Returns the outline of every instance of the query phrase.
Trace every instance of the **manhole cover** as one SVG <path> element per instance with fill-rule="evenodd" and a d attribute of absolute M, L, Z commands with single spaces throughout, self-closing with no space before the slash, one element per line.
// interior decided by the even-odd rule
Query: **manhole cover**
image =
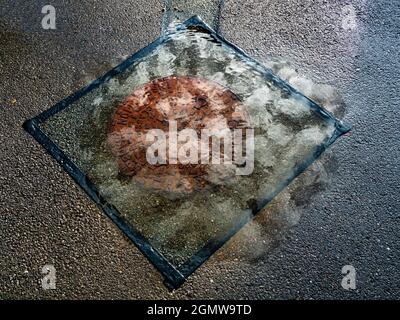
<path fill-rule="evenodd" d="M 137 53 L 107 74 L 35 118 L 26 122 L 25 127 L 65 169 L 164 275 L 169 286 L 176 288 L 198 267 L 206 260 L 339 137 L 349 129 L 329 113 L 297 91 L 213 31 L 195 16 Z"/>
<path fill-rule="evenodd" d="M 117 107 L 112 119 L 109 134 L 109 144 L 117 160 L 120 175 L 121 179 L 133 179 L 142 183 L 145 187 L 162 191 L 191 193 L 211 185 L 211 177 L 214 173 L 212 164 L 199 163 L 199 149 L 201 149 L 201 138 L 202 130 L 218 130 L 218 131 L 250 128 L 250 120 L 239 100 L 231 91 L 215 83 L 200 78 L 171 76 L 166 78 L 156 79 L 137 89 L 122 103 Z M 149 163 L 145 153 L 153 142 L 146 142 L 146 137 L 150 130 L 160 130 L 166 134 L 166 138 L 172 139 L 171 130 L 171 125 L 176 125 L 174 129 L 177 133 L 191 128 L 195 136 L 190 147 L 194 147 L 198 158 L 192 163 L 183 163 L 169 159 L 169 150 L 165 149 L 165 153 L 157 164 Z M 181 142 L 176 139 L 175 145 L 169 142 L 169 146 L 179 149 L 187 142 Z M 220 178 L 228 179 L 229 174 L 227 169 L 220 172 Z M 212 150 L 212 140 L 207 140 L 208 151 Z M 224 149 L 220 157 L 224 156 Z M 213 155 L 209 153 L 209 157 Z"/>

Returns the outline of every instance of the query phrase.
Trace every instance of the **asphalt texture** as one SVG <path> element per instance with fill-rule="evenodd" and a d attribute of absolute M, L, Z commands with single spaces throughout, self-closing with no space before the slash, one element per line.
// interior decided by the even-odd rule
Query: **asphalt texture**
<path fill-rule="evenodd" d="M 136 248 L 22 127 L 23 122 L 45 110 L 99 76 L 160 35 L 163 17 L 163 2 L 154 0 L 124 1 L 52 1 L 57 10 L 58 30 L 44 30 L 40 28 L 41 8 L 45 3 L 26 4 L 22 1 L 0 0 L 0 299 L 50 299 L 145 299 L 242 298 L 265 299 L 379 299 L 400 298 L 399 223 L 400 218 L 399 177 L 400 140 L 399 127 L 399 26 L 400 4 L 394 1 L 327 1 L 323 0 L 263 1 L 225 0 L 218 24 L 222 35 L 262 62 L 287 61 L 301 74 L 315 82 L 329 84 L 339 91 L 346 105 L 342 118 L 353 126 L 352 133 L 336 142 L 319 162 L 327 171 L 323 189 L 319 184 L 302 189 L 300 176 L 296 193 L 298 207 L 287 209 L 286 218 L 302 212 L 289 222 L 260 216 L 256 229 L 253 224 L 244 229 L 190 277 L 180 289 L 170 293 L 164 285 L 162 277 Z M 57 290 L 44 290 L 41 285 L 41 269 L 46 264 L 53 264 L 57 271 Z M 344 290 L 341 285 L 343 265 L 353 265 L 357 272 L 356 290 Z M 351 4 L 357 13 L 355 27 L 343 25 L 342 7 Z M 277 237 L 271 245 L 255 246 L 255 242 L 268 243 L 268 237 Z"/>

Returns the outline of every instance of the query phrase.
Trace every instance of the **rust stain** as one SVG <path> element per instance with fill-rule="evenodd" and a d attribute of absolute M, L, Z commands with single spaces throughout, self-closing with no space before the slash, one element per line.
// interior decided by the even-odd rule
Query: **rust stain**
<path fill-rule="evenodd" d="M 248 127 L 249 117 L 242 107 L 239 98 L 229 90 L 216 83 L 200 78 L 172 76 L 154 80 L 135 90 L 117 107 L 111 121 L 108 142 L 117 161 L 120 179 L 133 179 L 152 189 L 188 193 L 207 187 L 210 183 L 207 179 L 207 169 L 210 164 L 163 164 L 151 165 L 146 158 L 146 150 L 148 146 L 145 141 L 146 134 L 149 130 L 159 129 L 168 134 L 170 120 L 176 121 L 178 131 L 188 128 L 195 130 L 200 135 L 203 128 L 220 129 L 236 129 Z"/>

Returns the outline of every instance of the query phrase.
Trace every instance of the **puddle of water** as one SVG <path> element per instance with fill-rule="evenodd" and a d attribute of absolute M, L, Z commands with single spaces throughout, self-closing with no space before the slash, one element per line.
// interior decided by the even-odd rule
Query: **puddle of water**
<path fill-rule="evenodd" d="M 288 234 L 289 230 L 300 222 L 302 216 L 308 209 L 313 198 L 317 196 L 328 187 L 331 179 L 338 167 L 338 160 L 332 152 L 328 151 L 314 161 L 312 165 L 269 203 L 260 213 L 257 218 L 249 223 L 226 245 L 227 249 L 220 252 L 214 261 L 222 261 L 249 264 L 255 264 L 266 257 L 266 255 L 279 246 Z M 301 92 L 307 92 L 307 96 L 315 101 L 337 117 L 342 119 L 345 115 L 347 107 L 339 92 L 332 86 L 315 82 L 305 77 L 292 65 L 285 61 L 269 61 L 264 64 L 282 79 L 288 82 Z"/>
<path fill-rule="evenodd" d="M 91 89 L 78 99 L 67 103 L 68 107 L 48 118 L 39 127 L 65 153 L 96 188 L 101 197 L 119 213 L 129 227 L 140 233 L 140 239 L 153 248 L 146 253 L 151 256 L 156 250 L 167 263 L 185 276 L 190 273 L 261 209 L 340 135 L 347 129 L 331 115 L 294 90 L 283 81 L 224 41 L 197 20 L 191 20 L 168 34 L 158 43 L 117 68 L 113 74 L 96 83 Z M 200 103 L 208 118 L 199 119 L 202 125 L 208 124 L 219 129 L 229 127 L 229 116 L 211 110 L 223 110 L 230 102 L 238 105 L 238 113 L 249 119 L 249 124 L 254 130 L 254 170 L 248 175 L 231 175 L 231 167 L 224 164 L 207 166 L 203 177 L 207 183 L 207 188 L 197 188 L 195 193 L 186 189 L 165 187 L 166 174 L 174 187 L 183 171 L 171 171 L 170 164 L 165 164 L 158 173 L 164 184 L 144 183 L 142 178 L 149 176 L 149 167 L 143 164 L 130 171 L 120 170 L 124 163 L 134 163 L 137 151 L 144 157 L 144 149 L 135 149 L 140 139 L 124 137 L 124 149 L 128 143 L 133 152 L 122 155 L 113 150 L 112 135 L 146 122 L 151 123 L 155 115 L 145 111 L 143 121 L 138 121 L 136 111 L 152 108 L 159 111 L 171 108 L 175 100 L 174 118 L 182 128 L 198 129 L 195 124 L 189 125 L 187 120 L 198 118 L 192 109 Z M 194 95 L 186 97 L 190 103 L 182 103 L 182 98 L 189 90 L 172 91 L 160 89 L 159 85 L 172 84 L 162 79 L 190 79 Z M 123 126 L 116 126 L 116 114 L 121 106 L 126 106 L 129 100 L 132 114 L 123 116 Z M 171 123 L 171 114 L 159 112 L 160 123 Z M 196 169 L 186 176 L 196 180 Z M 175 117 L 178 111 L 185 111 L 182 117 Z M 279 69 L 281 76 L 285 76 L 283 69 Z M 156 128 L 166 130 L 162 125 Z"/>

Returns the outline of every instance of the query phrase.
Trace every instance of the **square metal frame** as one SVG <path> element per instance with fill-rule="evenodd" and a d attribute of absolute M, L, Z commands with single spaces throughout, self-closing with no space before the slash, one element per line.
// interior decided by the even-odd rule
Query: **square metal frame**
<path fill-rule="evenodd" d="M 199 28 L 203 31 L 208 33 L 220 44 L 232 49 L 244 60 L 257 65 L 263 69 L 263 76 L 289 95 L 305 98 L 310 108 L 335 125 L 335 132 L 329 140 L 319 146 L 316 151 L 296 167 L 289 178 L 281 182 L 275 193 L 259 204 L 251 217 L 245 216 L 227 233 L 216 241 L 210 241 L 188 260 L 178 268 L 173 265 L 155 248 L 149 242 L 136 228 L 126 221 L 114 206 L 106 201 L 97 188 L 88 178 L 48 136 L 40 129 L 40 125 L 52 116 L 65 109 L 82 97 L 124 71 L 139 59 L 144 57 L 166 41 L 168 34 L 162 36 L 148 46 L 138 51 L 118 66 L 80 90 L 56 104 L 48 110 L 25 122 L 23 126 L 26 131 L 31 134 L 79 185 L 88 195 L 104 212 L 129 238 L 137 247 L 143 253 L 165 278 L 165 285 L 171 290 L 176 289 L 183 284 L 187 277 L 199 267 L 214 253 L 220 248 L 247 223 L 251 220 L 281 191 L 296 177 L 301 173 L 329 147 L 337 138 L 350 130 L 350 126 L 344 124 L 327 111 L 299 92 L 286 82 L 276 76 L 267 68 L 246 54 L 240 49 L 223 38 L 201 20 L 198 16 L 194 16 L 177 27 L 179 31 L 190 28 Z"/>

